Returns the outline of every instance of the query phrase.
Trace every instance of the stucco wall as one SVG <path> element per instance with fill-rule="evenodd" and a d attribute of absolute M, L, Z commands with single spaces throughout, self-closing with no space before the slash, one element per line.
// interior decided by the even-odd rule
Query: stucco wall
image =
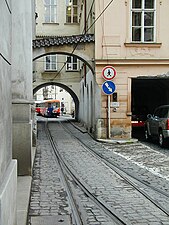
<path fill-rule="evenodd" d="M 38 17 L 36 21 L 38 26 L 37 25 L 36 34 L 38 36 L 49 36 L 54 35 L 52 36 L 68 35 L 72 35 L 79 34 L 79 24 L 67 24 L 66 21 L 66 0 L 58 0 L 57 3 L 57 10 L 56 15 L 57 13 L 57 19 L 56 23 L 45 23 L 44 18 L 44 1 L 42 0 L 36 0 L 36 12 L 38 13 Z"/>
<path fill-rule="evenodd" d="M 111 138 L 131 138 L 131 77 L 148 76 L 153 76 L 168 73 L 169 57 L 168 51 L 169 47 L 169 32 L 166 28 L 168 27 L 168 14 L 169 6 L 166 0 L 162 1 L 158 0 L 156 2 L 156 39 L 154 43 L 131 43 L 131 30 L 130 22 L 131 24 L 130 11 L 130 1 L 126 1 L 113 1 L 102 16 L 100 18 L 95 25 L 95 45 L 96 79 L 101 91 L 103 82 L 105 81 L 102 76 L 102 69 L 108 65 L 114 66 L 117 71 L 117 74 L 113 81 L 115 83 L 118 96 L 119 107 L 114 111 L 113 106 L 111 109 Z M 100 96 L 102 103 L 101 111 L 102 129 L 101 136 L 106 138 L 107 118 L 107 110 L 106 106 L 107 102 L 107 96 L 102 91 Z M 103 1 L 99 0 L 95 6 L 96 8 L 96 18 L 97 18 L 110 1 L 108 0 Z"/>
<path fill-rule="evenodd" d="M 0 22 L 1 20 L 0 33 L 1 37 L 3 37 L 0 46 L 0 96 L 1 96 L 0 100 L 0 104 L 3 106 L 0 111 L 0 131 L 1 129 L 0 141 L 1 145 L 0 146 L 0 179 L 3 175 L 3 174 L 7 167 L 11 159 L 12 154 L 11 149 L 12 145 L 11 144 L 11 121 L 12 123 L 11 114 L 11 61 L 11 50 L 10 52 L 11 44 L 11 14 L 9 10 L 5 1 L 5 0 L 0 3 L 2 4 L 0 8 Z M 7 32 L 4 32 L 4 28 L 5 30 Z"/>
<path fill-rule="evenodd" d="M 81 81 L 80 94 L 79 114 L 79 119 L 84 125 L 90 133 L 92 133 L 97 139 L 98 135 L 98 132 L 100 132 L 100 127 L 101 120 L 100 122 L 101 114 L 101 100 L 100 96 L 101 92 L 99 87 L 95 80 L 95 75 L 90 71 L 88 71 L 86 75 L 86 86 L 84 79 Z"/>
<path fill-rule="evenodd" d="M 13 99 L 17 99 L 32 100 L 32 35 L 32 1 L 28 1 L 18 0 L 14 2 L 13 3 L 13 22 L 12 27 L 13 25 L 14 29 L 12 29 L 12 44 L 13 48 L 12 55 L 12 97 Z"/>
<path fill-rule="evenodd" d="M 32 161 L 31 156 L 32 150 L 32 125 L 33 123 L 31 115 L 31 105 L 33 102 L 32 79 L 32 53 L 33 23 L 32 19 L 35 15 L 34 13 L 33 0 L 29 1 L 18 0 L 16 1 L 12 1 L 12 6 L 13 10 L 12 17 L 12 72 L 12 101 L 13 105 L 12 109 L 13 115 L 13 158 L 18 159 L 18 175 L 31 175 Z M 27 163 L 24 162 L 27 160 Z M 29 154 L 29 158 L 27 157 Z"/>
<path fill-rule="evenodd" d="M 0 224 L 11 225 L 16 225 L 16 203 L 17 175 L 16 161 L 12 159 L 12 115 L 11 111 L 12 107 L 11 102 L 11 46 L 12 32 L 11 34 L 12 26 L 12 17 L 11 13 L 12 13 L 11 1 L 2 0 L 0 4 L 1 4 L 0 9 L 0 35 L 1 37 L 0 48 L 0 105 L 2 106 L 0 112 L 0 156 Z"/>

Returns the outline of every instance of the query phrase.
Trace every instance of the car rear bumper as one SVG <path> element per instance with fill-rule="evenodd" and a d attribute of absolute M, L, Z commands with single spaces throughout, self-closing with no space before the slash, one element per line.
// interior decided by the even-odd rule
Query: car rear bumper
<path fill-rule="evenodd" d="M 145 122 L 143 121 L 132 121 L 131 124 L 132 122 L 132 127 L 144 127 L 145 126 Z"/>

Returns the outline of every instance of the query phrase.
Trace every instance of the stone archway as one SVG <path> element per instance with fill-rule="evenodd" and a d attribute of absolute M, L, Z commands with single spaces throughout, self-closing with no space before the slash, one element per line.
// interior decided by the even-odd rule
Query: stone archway
<path fill-rule="evenodd" d="M 74 55 L 80 60 L 86 64 L 92 72 L 94 75 L 94 35 L 90 34 L 85 34 L 87 35 L 80 35 L 61 37 L 51 37 L 33 40 L 33 62 L 37 59 L 46 55 L 53 54 L 57 54 Z"/>
<path fill-rule="evenodd" d="M 60 83 L 54 82 L 46 82 L 48 83 L 44 83 L 38 86 L 33 89 L 33 94 L 34 94 L 40 89 L 46 86 L 53 85 L 60 87 L 64 89 L 70 94 L 74 101 L 75 105 L 75 119 L 78 119 L 79 105 L 79 100 L 77 96 L 72 89 L 65 85 Z"/>
<path fill-rule="evenodd" d="M 66 55 L 75 56 L 86 65 L 87 65 L 88 69 L 86 72 L 85 68 L 83 72 L 85 75 L 81 74 L 80 75 L 81 79 L 87 75 L 85 74 L 89 72 L 90 76 L 95 74 L 94 53 L 94 35 L 92 34 L 87 34 L 85 35 L 66 36 L 64 37 L 50 37 L 40 38 L 33 41 L 33 61 L 37 61 L 36 60 L 47 55 L 55 55 L 53 54 L 62 55 Z M 67 82 L 66 78 L 65 81 L 61 80 L 56 76 L 60 73 L 60 69 L 59 71 L 52 79 L 48 78 L 40 80 L 38 84 L 35 83 L 33 84 L 37 86 L 34 88 L 34 93 L 40 88 L 51 84 L 54 85 L 61 87 L 67 91 L 72 97 L 75 103 L 75 118 L 77 119 L 79 116 L 79 101 L 80 97 L 76 91 L 69 88 Z M 80 89 L 80 83 L 78 80 L 79 87 Z M 55 80 L 55 77 L 57 77 L 57 80 Z M 70 82 L 69 85 L 71 85 Z"/>

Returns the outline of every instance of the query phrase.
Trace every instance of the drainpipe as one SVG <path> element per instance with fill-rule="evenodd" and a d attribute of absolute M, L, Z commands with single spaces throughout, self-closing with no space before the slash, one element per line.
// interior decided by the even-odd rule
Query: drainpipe
<path fill-rule="evenodd" d="M 86 8 L 87 5 L 86 0 L 84 0 L 84 32 L 86 35 L 87 27 L 86 20 L 86 16 L 87 12 L 86 14 L 87 6 Z"/>
<path fill-rule="evenodd" d="M 84 0 L 84 34 L 86 34 L 87 28 L 86 20 L 86 16 L 87 12 L 86 13 L 87 9 L 86 7 L 87 5 L 86 0 Z M 84 64 L 84 78 L 85 88 L 86 86 L 86 64 Z"/>

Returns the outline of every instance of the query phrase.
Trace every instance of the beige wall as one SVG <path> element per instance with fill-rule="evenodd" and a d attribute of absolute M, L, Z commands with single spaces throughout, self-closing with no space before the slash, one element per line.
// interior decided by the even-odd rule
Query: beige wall
<path fill-rule="evenodd" d="M 101 84 L 105 81 L 102 77 L 102 69 L 107 65 L 111 65 L 115 67 L 117 71 L 117 75 L 113 80 L 116 86 L 116 90 L 118 94 L 118 99 L 120 106 L 115 113 L 111 107 L 111 138 L 130 138 L 131 136 L 131 77 L 158 75 L 166 73 L 169 71 L 169 55 L 168 51 L 169 47 L 169 31 L 167 30 L 169 18 L 169 14 L 167 13 L 169 10 L 169 5 L 167 1 L 156 0 L 157 7 L 156 34 L 157 38 L 156 42 L 152 44 L 134 44 L 130 42 L 130 0 L 125 1 L 113 1 L 104 14 L 95 25 L 95 31 L 96 29 L 95 38 L 96 78 L 101 90 Z M 106 106 L 107 96 L 102 92 L 101 96 L 102 100 L 102 107 L 101 119 L 103 119 L 102 131 L 101 136 L 106 138 L 107 134 L 106 128 L 107 126 L 107 119 Z M 110 1 L 108 0 L 103 1 L 99 0 L 96 6 L 96 19 Z"/>
<path fill-rule="evenodd" d="M 39 36 L 52 36 L 73 35 L 79 34 L 79 24 L 67 24 L 66 21 L 66 0 L 58 0 L 57 3 L 58 7 L 57 8 L 57 19 L 56 23 L 45 23 L 44 20 L 44 1 L 42 0 L 36 0 L 36 12 L 38 13 L 38 17 L 36 21 L 37 22 L 36 31 L 36 35 Z"/>

